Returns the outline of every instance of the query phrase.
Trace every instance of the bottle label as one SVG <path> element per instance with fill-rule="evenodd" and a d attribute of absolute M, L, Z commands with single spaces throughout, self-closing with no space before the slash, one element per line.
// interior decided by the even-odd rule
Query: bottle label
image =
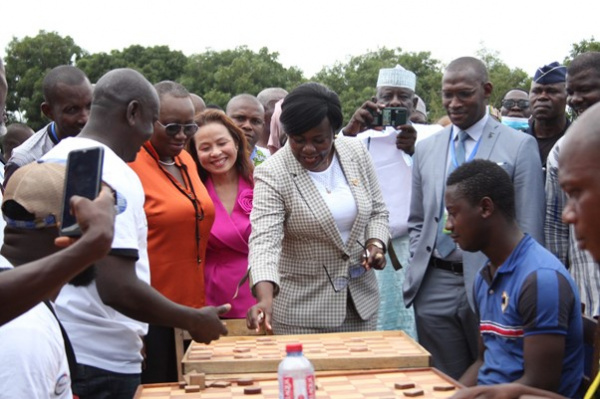
<path fill-rule="evenodd" d="M 300 379 L 295 379 L 292 377 L 284 376 L 282 380 L 282 399 L 316 399 L 315 386 L 315 380 L 314 375 L 311 374 L 306 376 L 304 380 Z"/>

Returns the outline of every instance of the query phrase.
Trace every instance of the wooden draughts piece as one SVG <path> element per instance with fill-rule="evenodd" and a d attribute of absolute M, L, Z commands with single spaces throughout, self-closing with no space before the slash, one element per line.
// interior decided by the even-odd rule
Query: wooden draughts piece
<path fill-rule="evenodd" d="M 183 381 L 179 381 L 178 383 L 179 389 L 184 389 L 187 384 L 185 380 Z"/>
<path fill-rule="evenodd" d="M 404 396 L 409 397 L 415 397 L 422 396 L 424 395 L 424 391 L 422 389 L 414 388 L 416 389 L 411 389 L 403 391 Z"/>
<path fill-rule="evenodd" d="M 189 385 L 185 386 L 185 392 L 188 393 L 198 392 L 200 391 L 200 387 L 196 385 Z"/>
<path fill-rule="evenodd" d="M 254 384 L 254 380 L 251 378 L 241 378 L 236 381 L 238 386 L 249 386 Z"/>
<path fill-rule="evenodd" d="M 415 388 L 415 383 L 407 381 L 405 382 L 398 382 L 394 384 L 395 389 L 402 390 L 406 389 Z"/>
<path fill-rule="evenodd" d="M 216 381 L 212 383 L 211 382 L 210 387 L 222 388 L 226 388 L 231 386 L 231 382 L 227 381 Z"/>
<path fill-rule="evenodd" d="M 447 391 L 451 391 L 455 389 L 455 386 L 449 384 L 447 385 L 435 385 L 433 388 L 434 391 L 441 391 L 439 392 Z"/>
<path fill-rule="evenodd" d="M 262 388 L 258 386 L 254 387 L 253 385 L 252 387 L 248 387 L 244 388 L 244 394 L 247 395 L 254 395 L 261 394 L 262 392 Z"/>
<path fill-rule="evenodd" d="M 247 347 L 237 347 L 239 348 L 234 348 L 233 351 L 235 353 L 243 353 L 250 352 L 251 348 Z"/>
<path fill-rule="evenodd" d="M 190 385 L 195 386 L 199 386 L 200 390 L 202 390 L 206 388 L 206 381 L 205 374 L 203 373 L 191 373 L 193 374 L 189 374 L 189 377 Z"/>

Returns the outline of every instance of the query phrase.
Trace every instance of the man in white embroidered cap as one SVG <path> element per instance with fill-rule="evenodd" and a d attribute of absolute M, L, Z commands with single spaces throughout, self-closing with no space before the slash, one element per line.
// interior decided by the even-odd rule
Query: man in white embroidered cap
<path fill-rule="evenodd" d="M 422 124 L 414 124 L 409 120 L 418 105 L 418 98 L 415 94 L 416 74 L 398 65 L 392 68 L 382 68 L 379 72 L 375 97 L 364 103 L 356 110 L 349 123 L 341 130 L 345 136 L 356 136 L 363 141 L 372 157 L 385 202 L 390 214 L 391 245 L 388 245 L 387 263 L 393 266 L 376 272 L 381 296 L 377 328 L 389 330 L 402 329 L 415 338 L 414 316 L 411 308 L 407 309 L 403 306 L 401 289 L 404 278 L 404 270 L 397 270 L 408 261 L 408 231 L 407 220 L 410 201 L 410 196 L 412 160 L 417 134 L 432 127 Z"/>

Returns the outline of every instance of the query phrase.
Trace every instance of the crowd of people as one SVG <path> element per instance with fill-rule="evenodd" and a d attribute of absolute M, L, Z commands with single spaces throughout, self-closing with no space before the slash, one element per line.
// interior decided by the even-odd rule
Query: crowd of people
<path fill-rule="evenodd" d="M 483 61 L 472 57 L 455 58 L 443 71 L 441 98 L 448 121 L 429 124 L 425 102 L 415 93 L 418 76 L 399 65 L 381 69 L 372 93 L 345 124 L 338 94 L 319 83 L 304 83 L 290 91 L 267 87 L 256 96 L 242 92 L 232 97 L 223 111 L 174 81 L 151 83 L 140 73 L 127 68 L 111 70 L 94 84 L 75 66 L 57 66 L 44 76 L 42 112 L 51 121 L 36 133 L 23 124 L 9 125 L 3 139 L 3 243 L 0 252 L 0 352 L 8 359 L 0 369 L 0 397 L 65 398 L 131 398 L 140 383 L 177 381 L 174 328 L 187 329 L 195 341 L 207 343 L 227 334 L 226 319 L 246 319 L 247 328 L 275 334 L 307 334 L 385 329 L 406 331 L 431 353 L 434 366 L 471 388 L 460 390 L 455 397 L 517 397 L 530 394 L 554 398 L 582 396 L 584 369 L 583 318 L 600 315 L 600 218 L 600 181 L 597 151 L 600 147 L 600 58 L 599 52 L 579 54 L 567 67 L 553 61 L 533 72 L 531 87 L 510 89 L 497 113 L 488 105 L 494 86 Z M 83 234 L 78 238 L 59 236 L 66 159 L 71 151 L 103 147 L 102 189 L 96 200 L 74 196 L 69 203 Z M 7 90 L 4 67 L 0 59 L 0 112 L 4 109 Z M 405 121 L 385 122 L 391 111 L 407 116 Z"/>

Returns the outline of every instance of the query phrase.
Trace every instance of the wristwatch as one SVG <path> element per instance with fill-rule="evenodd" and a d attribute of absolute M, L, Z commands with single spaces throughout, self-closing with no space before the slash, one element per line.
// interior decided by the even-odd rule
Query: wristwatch
<path fill-rule="evenodd" d="M 380 249 L 381 249 L 384 254 L 386 253 L 386 249 L 384 245 L 378 240 L 372 240 L 367 243 L 367 247 L 368 246 L 372 245 Z"/>

